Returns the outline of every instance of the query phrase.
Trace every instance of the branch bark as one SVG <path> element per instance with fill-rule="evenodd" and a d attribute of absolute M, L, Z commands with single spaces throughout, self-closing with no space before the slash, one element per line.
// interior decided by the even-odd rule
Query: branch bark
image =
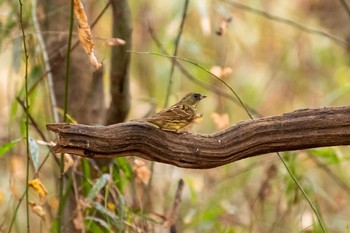
<path fill-rule="evenodd" d="M 153 161 L 170 164 L 180 167 L 200 169 L 213 168 L 243 159 L 268 153 L 331 146 L 350 145 L 350 106 L 344 107 L 331 107 L 316 109 L 303 109 L 281 115 L 245 121 L 237 124 L 217 133 L 210 135 L 201 135 L 189 133 L 183 134 L 163 131 L 151 125 L 137 122 L 130 122 L 106 126 L 95 126 L 60 124 L 48 124 L 47 128 L 60 136 L 53 151 L 73 154 L 90 158 L 108 158 L 126 156 L 136 156 Z"/>

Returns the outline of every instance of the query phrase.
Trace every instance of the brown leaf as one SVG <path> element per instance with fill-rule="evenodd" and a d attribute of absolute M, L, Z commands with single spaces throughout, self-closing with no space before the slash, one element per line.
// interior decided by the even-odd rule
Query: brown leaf
<path fill-rule="evenodd" d="M 43 208 L 42 206 L 37 203 L 29 201 L 29 203 L 28 201 L 30 207 L 33 212 L 34 213 L 40 217 L 43 218 L 45 217 L 46 213 Z"/>
<path fill-rule="evenodd" d="M 125 40 L 118 38 L 110 38 L 106 40 L 106 44 L 109 46 L 114 46 L 125 45 L 126 41 L 125 43 Z"/>
<path fill-rule="evenodd" d="M 101 68 L 102 64 L 98 62 L 96 57 L 94 53 L 94 44 L 92 38 L 91 30 L 87 20 L 87 18 L 83 5 L 80 0 L 74 0 L 74 12 L 78 22 L 79 27 L 78 28 L 78 37 L 81 44 L 85 51 L 88 55 L 90 60 L 90 62 L 95 68 L 96 69 Z"/>
<path fill-rule="evenodd" d="M 74 162 L 74 161 L 71 156 L 72 155 L 70 155 L 66 153 L 64 155 L 64 172 L 62 173 L 66 173 L 66 172 L 69 168 L 73 166 Z"/>
<path fill-rule="evenodd" d="M 76 208 L 74 212 L 74 217 L 73 221 L 74 227 L 78 230 L 82 230 L 80 231 L 85 232 L 84 217 L 84 212 L 86 208 L 90 208 L 89 204 L 85 202 L 85 200 L 81 198 L 79 198 L 77 202 Z"/>
<path fill-rule="evenodd" d="M 210 72 L 220 78 L 224 78 L 228 76 L 233 72 L 232 68 L 228 67 L 214 66 L 212 66 L 210 70 Z"/>
<path fill-rule="evenodd" d="M 79 230 L 83 230 L 85 226 L 84 225 L 84 217 L 81 211 L 78 211 L 74 219 L 73 218 L 73 222 L 75 229 Z"/>
<path fill-rule="evenodd" d="M 228 25 L 232 20 L 232 18 L 230 17 L 226 18 L 223 18 L 220 23 L 219 29 L 216 32 L 216 33 L 218 36 L 222 36 L 222 35 L 226 34 L 228 26 Z"/>
<path fill-rule="evenodd" d="M 136 173 L 136 176 L 140 181 L 146 185 L 147 185 L 150 179 L 151 172 L 150 171 L 146 165 L 142 160 L 136 159 L 134 161 L 133 171 Z"/>

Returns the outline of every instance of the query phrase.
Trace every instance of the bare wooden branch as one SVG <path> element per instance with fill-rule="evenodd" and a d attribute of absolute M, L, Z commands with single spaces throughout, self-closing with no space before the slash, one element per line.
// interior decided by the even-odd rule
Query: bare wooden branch
<path fill-rule="evenodd" d="M 126 156 L 136 156 L 153 161 L 175 165 L 180 167 L 202 169 L 216 167 L 249 157 L 275 152 L 331 146 L 350 145 L 350 106 L 345 107 L 330 107 L 318 109 L 303 109 L 281 115 L 245 121 L 212 135 L 201 135 L 189 133 L 183 134 L 163 131 L 151 125 L 138 122 L 130 122 L 106 126 L 95 126 L 60 124 L 48 124 L 46 128 L 59 134 L 59 138 L 53 151 L 68 153 L 90 158 L 106 158 Z"/>

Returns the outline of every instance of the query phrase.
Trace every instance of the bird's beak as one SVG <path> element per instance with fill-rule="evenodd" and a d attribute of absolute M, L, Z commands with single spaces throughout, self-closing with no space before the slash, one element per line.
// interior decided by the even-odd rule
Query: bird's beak
<path fill-rule="evenodd" d="M 201 96 L 201 100 L 207 97 L 208 96 L 202 95 Z"/>

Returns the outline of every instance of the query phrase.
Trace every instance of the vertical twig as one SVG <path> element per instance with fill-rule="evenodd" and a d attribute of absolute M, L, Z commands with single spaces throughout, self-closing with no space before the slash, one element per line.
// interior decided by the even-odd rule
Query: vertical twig
<path fill-rule="evenodd" d="M 177 232 L 175 224 L 176 221 L 178 216 L 178 213 L 181 201 L 182 200 L 181 197 L 184 185 L 184 183 L 183 179 L 180 179 L 178 183 L 178 186 L 176 192 L 174 201 L 173 206 L 167 218 L 167 220 L 165 224 L 168 227 L 170 227 L 170 233 L 174 233 Z"/>
<path fill-rule="evenodd" d="M 28 185 L 29 177 L 30 154 L 29 147 L 29 131 L 28 133 L 29 127 L 29 120 L 28 113 L 26 110 L 25 115 L 26 115 L 25 122 L 25 126 L 26 146 L 27 161 L 26 168 L 26 188 L 25 192 L 26 198 L 26 212 L 27 228 L 27 232 L 29 233 L 30 231 L 30 222 L 29 217 L 30 219 L 29 212 L 29 198 L 28 193 L 29 189 Z M 21 0 L 19 0 L 20 8 L 20 24 L 22 33 L 25 61 L 25 104 L 27 109 L 29 109 L 28 98 L 28 54 L 26 42 L 26 38 L 24 30 L 23 21 L 23 5 Z"/>
<path fill-rule="evenodd" d="M 63 121 L 67 123 L 68 97 L 69 80 L 70 74 L 70 65 L 72 34 L 73 30 L 74 14 L 74 0 L 71 0 L 70 8 L 70 22 L 68 39 L 66 57 L 66 66 L 65 85 L 64 106 Z M 64 207 L 64 179 L 63 175 L 64 171 L 64 154 L 61 154 L 60 165 L 60 170 L 59 191 L 59 208 L 58 213 L 57 232 L 60 233 L 61 231 L 62 220 Z"/>
<path fill-rule="evenodd" d="M 20 206 L 25 196 L 26 196 L 27 191 L 26 189 L 19 199 L 14 211 L 13 215 L 11 219 L 10 224 L 8 231 L 8 233 L 11 233 L 12 231 L 12 229 L 14 225 L 17 214 Z"/>
<path fill-rule="evenodd" d="M 261 10 L 257 9 L 254 8 L 244 4 L 237 1 L 227 0 L 223 1 L 229 4 L 238 9 L 244 10 L 244 11 L 252 13 L 268 19 L 277 22 L 291 26 L 305 32 L 323 37 L 327 38 L 334 42 L 336 44 L 346 48 L 346 47 L 350 46 L 348 42 L 336 37 L 329 33 L 312 28 L 309 27 L 291 20 L 280 17 Z"/>
<path fill-rule="evenodd" d="M 174 47 L 173 56 L 177 56 L 178 49 L 180 40 L 183 30 L 184 25 L 186 18 L 189 0 L 185 0 L 181 23 L 179 29 L 178 34 L 176 38 L 174 43 Z M 164 106 L 164 108 L 167 107 L 171 90 L 174 70 L 176 61 L 175 57 L 172 61 L 169 79 L 167 89 Z"/>

